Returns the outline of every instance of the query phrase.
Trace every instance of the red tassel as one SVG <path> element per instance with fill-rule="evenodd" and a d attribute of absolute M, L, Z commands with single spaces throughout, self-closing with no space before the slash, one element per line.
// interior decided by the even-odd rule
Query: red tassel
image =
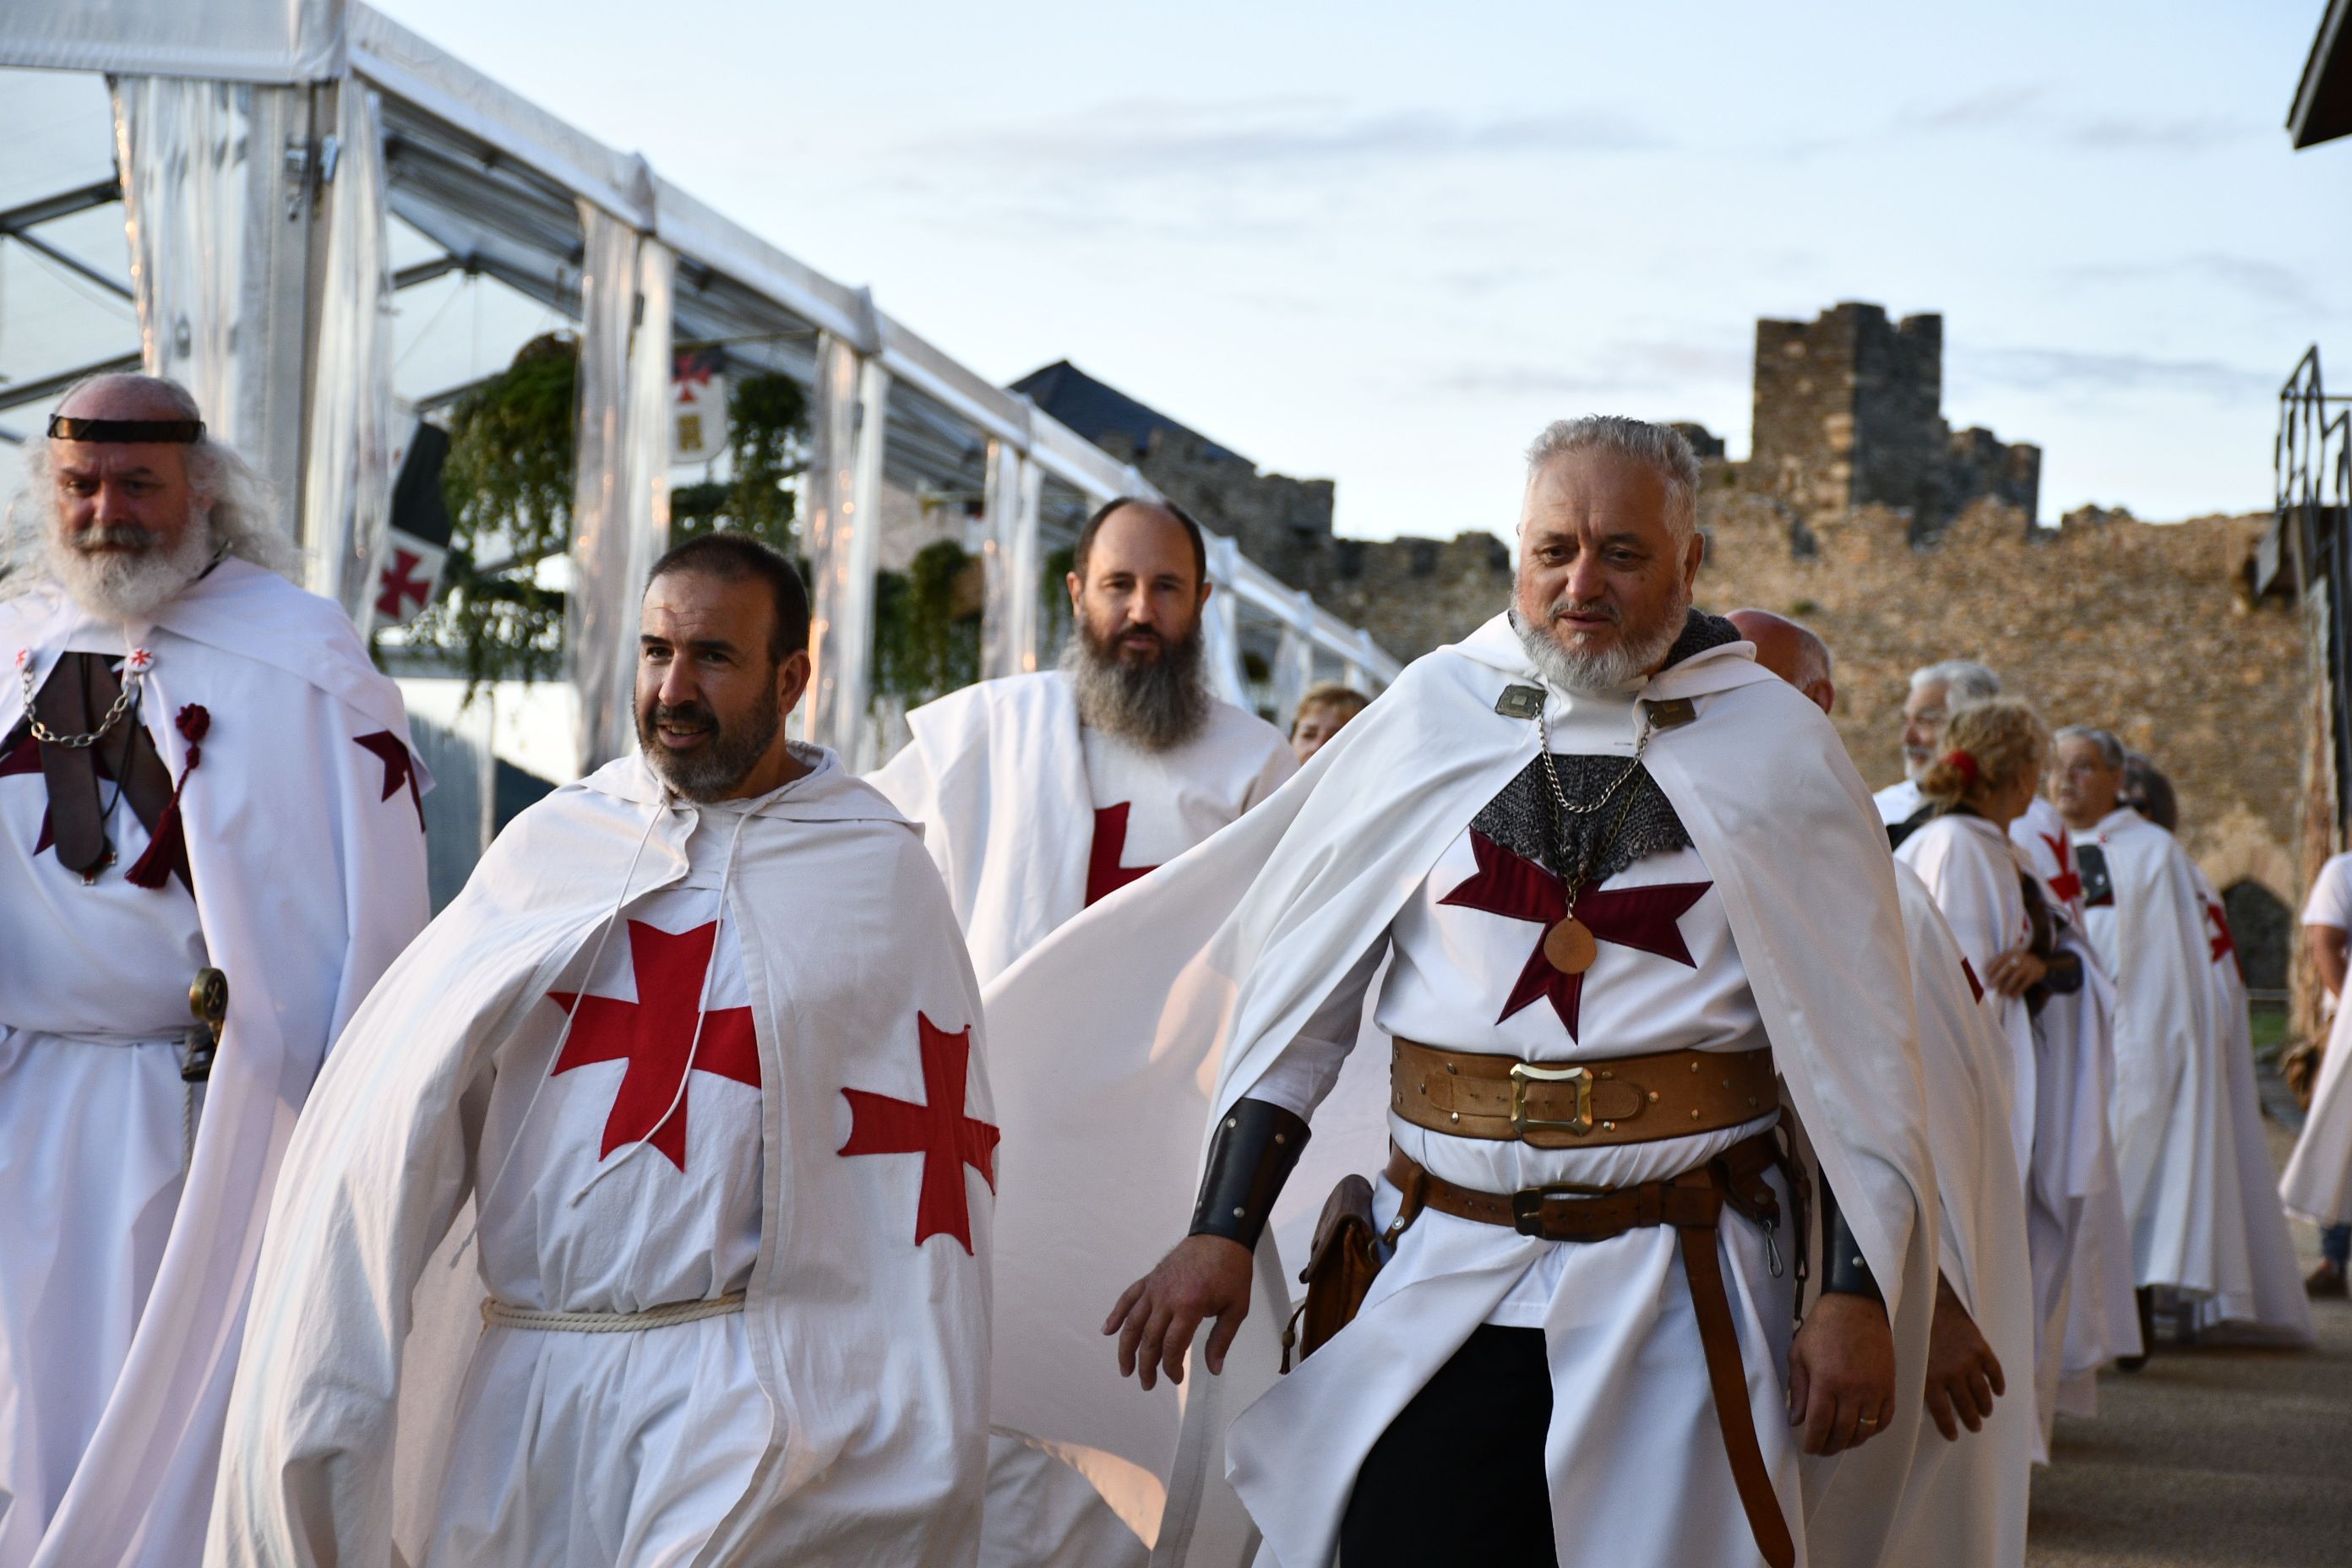
<path fill-rule="evenodd" d="M 202 705 L 190 704 L 182 709 L 174 723 L 187 742 L 186 761 L 172 795 L 154 827 L 148 848 L 125 874 L 127 882 L 150 890 L 160 889 L 167 882 L 174 864 L 185 858 L 185 840 L 180 801 L 189 776 L 201 763 L 201 742 L 209 730 L 209 713 Z"/>
<path fill-rule="evenodd" d="M 184 836 L 179 803 L 179 792 L 178 788 L 161 815 L 148 847 L 126 873 L 126 880 L 137 887 L 151 889 L 162 889 L 169 879 L 173 863 L 184 853 Z M 184 771 L 181 782 L 184 786 Z"/>

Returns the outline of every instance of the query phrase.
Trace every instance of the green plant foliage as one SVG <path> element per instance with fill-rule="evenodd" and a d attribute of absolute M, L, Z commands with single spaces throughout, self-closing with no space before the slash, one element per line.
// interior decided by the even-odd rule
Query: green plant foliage
<path fill-rule="evenodd" d="M 1050 667 L 1074 627 L 1074 616 L 1066 580 L 1075 569 L 1075 547 L 1071 546 L 1048 552 L 1039 584 L 1042 605 L 1039 629 L 1041 658 L 1046 667 Z"/>
<path fill-rule="evenodd" d="M 577 343 L 567 334 L 549 334 L 524 345 L 505 374 L 464 395 L 450 415 L 451 447 L 441 482 L 454 529 L 440 595 L 405 632 L 407 647 L 451 655 L 463 668 L 470 687 L 502 679 L 536 679 L 561 670 L 564 596 L 539 582 L 540 563 L 569 548 L 572 499 Z"/>
<path fill-rule="evenodd" d="M 526 344 L 504 374 L 465 395 L 448 416 L 452 447 L 441 480 L 454 529 L 442 594 L 405 633 L 406 647 L 442 653 L 460 665 L 471 687 L 503 679 L 531 680 L 557 676 L 562 671 L 564 595 L 542 584 L 542 563 L 570 549 L 576 428 L 577 342 L 568 334 L 549 334 Z M 787 376 L 761 373 L 735 381 L 730 394 L 732 470 L 730 479 L 682 487 L 672 497 L 672 541 L 719 527 L 740 528 L 791 554 L 798 549 L 791 479 L 805 463 L 806 405 L 802 389 Z"/>
<path fill-rule="evenodd" d="M 911 706 L 977 681 L 980 674 L 981 618 L 977 614 L 957 615 L 957 584 L 976 563 L 975 558 L 951 539 L 929 544 L 915 556 L 907 574 L 877 574 L 874 688 L 901 697 Z"/>
<path fill-rule="evenodd" d="M 739 528 L 789 554 L 797 552 L 794 495 L 788 483 L 806 467 L 806 397 L 798 384 L 783 374 L 762 374 L 734 380 L 729 394 L 730 479 L 677 488 L 671 495 L 671 538 L 673 542 L 720 527 Z"/>

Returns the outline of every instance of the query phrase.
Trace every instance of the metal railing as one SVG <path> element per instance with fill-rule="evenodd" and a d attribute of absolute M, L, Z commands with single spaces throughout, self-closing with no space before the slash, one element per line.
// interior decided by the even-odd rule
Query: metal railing
<path fill-rule="evenodd" d="M 2263 548 L 2269 561 L 2257 563 L 2258 574 L 2273 581 L 2284 576 L 2305 608 L 2318 613 L 2325 626 L 2324 677 L 2330 717 L 2334 824 L 2340 837 L 2346 819 L 2347 784 L 2352 778 L 2352 638 L 2344 622 L 2352 601 L 2352 397 L 2327 394 L 2316 344 L 2307 349 L 2281 389 L 2279 423 L 2274 443 L 2274 522 Z"/>

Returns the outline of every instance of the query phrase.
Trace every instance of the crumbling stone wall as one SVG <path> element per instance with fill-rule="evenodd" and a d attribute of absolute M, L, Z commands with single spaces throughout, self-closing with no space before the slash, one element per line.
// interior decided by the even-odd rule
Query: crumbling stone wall
<path fill-rule="evenodd" d="M 1147 479 L 1212 530 L 1235 537 L 1244 553 L 1294 586 L 1310 586 L 1331 552 L 1336 486 L 1330 479 L 1299 479 L 1278 474 L 1262 474 L 1245 459 L 1210 450 L 1205 441 L 1187 432 L 1163 429 L 1153 433 L 1147 447 L 1138 451 L 1130 441 L 1122 452 L 1107 437 L 1101 444 L 1135 464 Z"/>
<path fill-rule="evenodd" d="M 2288 904 L 2299 904 L 2304 748 L 2310 704 L 2300 616 L 2284 608 L 2247 604 L 2243 563 L 2266 518 L 2211 518 L 2168 525 L 2079 516 L 2061 529 L 2029 531 L 2019 510 L 1981 500 L 1956 519 L 1930 547 L 1913 548 L 1906 519 L 1885 507 L 1806 520 L 1813 553 L 1792 550 L 1789 508 L 1735 488 L 1722 475 L 1702 499 L 1701 522 L 1710 541 L 1697 596 L 1711 610 L 1757 606 L 1799 618 L 1827 639 L 1837 660 L 1838 728 L 1865 780 L 1875 789 L 1901 778 L 1900 715 L 1910 670 L 1945 657 L 1969 657 L 1989 664 L 2052 722 L 2101 724 L 2159 762 L 2180 795 L 2183 841 L 2220 889 L 2252 879 Z"/>

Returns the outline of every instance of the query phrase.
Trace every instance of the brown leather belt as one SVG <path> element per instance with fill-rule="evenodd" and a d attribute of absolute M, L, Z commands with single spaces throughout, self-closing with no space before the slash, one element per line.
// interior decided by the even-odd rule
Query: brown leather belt
<path fill-rule="evenodd" d="M 1586 1147 L 1636 1142 L 1728 1129 L 1767 1114 L 1778 1108 L 1779 1091 L 1769 1047 L 1737 1053 L 1678 1051 L 1570 1064 L 1527 1063 L 1510 1057 L 1440 1049 L 1398 1037 L 1392 1047 L 1391 1108 L 1402 1120 L 1433 1131 L 1475 1139 L 1520 1142 L 1542 1148 Z"/>
<path fill-rule="evenodd" d="M 1720 1213 L 1727 1205 L 1765 1228 L 1769 1246 L 1780 1220 L 1780 1199 L 1764 1176 L 1784 1159 L 1772 1133 L 1748 1137 L 1706 1163 L 1675 1177 L 1611 1189 L 1563 1183 L 1505 1194 L 1465 1187 L 1434 1175 L 1393 1146 L 1386 1173 L 1404 1200 L 1388 1237 L 1392 1240 L 1424 1208 L 1482 1223 L 1509 1226 L 1520 1234 L 1555 1241 L 1598 1241 L 1651 1226 L 1672 1225 L 1680 1236 L 1685 1269 L 1727 1458 L 1755 1541 L 1770 1568 L 1793 1568 L 1794 1544 L 1761 1454 L 1717 1242 Z"/>

